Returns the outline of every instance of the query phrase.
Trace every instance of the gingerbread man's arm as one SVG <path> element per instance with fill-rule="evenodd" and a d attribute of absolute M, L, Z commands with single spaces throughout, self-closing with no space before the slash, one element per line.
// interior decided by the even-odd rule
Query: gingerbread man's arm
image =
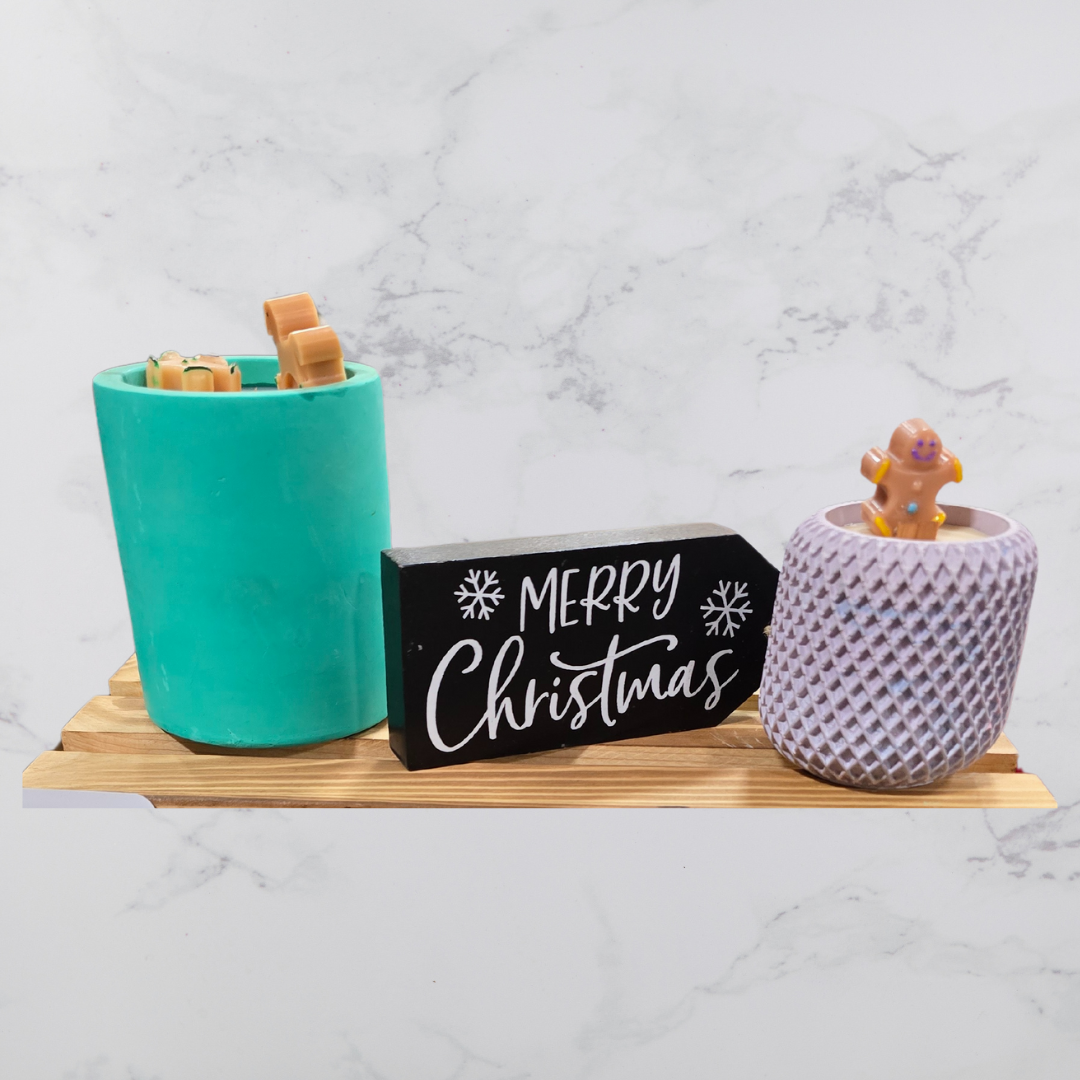
<path fill-rule="evenodd" d="M 940 464 L 947 467 L 948 470 L 946 482 L 954 481 L 959 483 L 963 478 L 963 470 L 959 459 L 947 449 L 943 448 L 942 449 L 939 459 Z"/>
<path fill-rule="evenodd" d="M 862 457 L 861 472 L 863 476 L 875 484 L 880 484 L 890 468 L 891 460 L 888 454 L 875 446 Z"/>

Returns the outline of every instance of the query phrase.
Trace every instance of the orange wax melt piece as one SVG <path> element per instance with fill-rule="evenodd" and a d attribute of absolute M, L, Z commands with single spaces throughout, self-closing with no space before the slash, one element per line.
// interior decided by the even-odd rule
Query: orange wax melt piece
<path fill-rule="evenodd" d="M 201 355 L 195 358 L 193 363 L 202 366 L 209 366 L 213 376 L 213 389 L 218 392 L 229 391 L 239 391 L 241 387 L 241 373 L 238 364 L 230 365 L 223 356 Z"/>
<path fill-rule="evenodd" d="M 163 389 L 208 392 L 237 391 L 241 390 L 241 373 L 238 365 L 228 363 L 224 357 L 213 355 L 201 355 L 191 358 L 185 357 L 174 351 L 167 351 L 156 358 L 152 357 L 147 360 L 146 387 Z"/>
<path fill-rule="evenodd" d="M 344 381 L 346 376 L 340 342 L 332 328 L 320 325 L 317 309 L 309 293 L 299 293 L 267 300 L 263 305 L 267 331 L 273 339 L 278 353 L 280 372 L 276 379 L 279 389 L 317 386 Z"/>
<path fill-rule="evenodd" d="M 213 371 L 208 367 L 189 365 L 183 369 L 181 379 L 181 389 L 187 391 L 214 392 Z"/>
<path fill-rule="evenodd" d="M 317 309 L 311 296 L 306 293 L 297 293 L 264 301 L 264 312 L 267 331 L 280 349 L 281 344 L 293 331 L 312 328 L 320 325 Z"/>
<path fill-rule="evenodd" d="M 935 502 L 939 490 L 945 483 L 962 481 L 962 468 L 959 460 L 944 447 L 938 435 L 922 419 L 912 419 L 900 424 L 893 433 L 887 452 L 874 447 L 864 455 L 861 465 L 862 475 L 877 485 L 873 498 L 862 503 L 862 519 L 876 535 L 935 541 L 940 524 L 944 523 L 946 515 Z"/>
<path fill-rule="evenodd" d="M 320 326 L 312 328 L 294 331 L 286 339 L 281 348 L 282 378 L 293 380 L 291 385 L 305 387 L 317 386 L 343 381 L 345 377 L 342 349 L 336 333 L 330 326 Z"/>

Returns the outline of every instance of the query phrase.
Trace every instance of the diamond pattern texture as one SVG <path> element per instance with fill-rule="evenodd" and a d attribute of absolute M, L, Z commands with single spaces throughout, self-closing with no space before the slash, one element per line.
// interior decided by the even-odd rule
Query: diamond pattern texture
<path fill-rule="evenodd" d="M 1037 546 L 1028 530 L 1012 520 L 1006 533 L 983 540 L 949 543 L 903 541 L 857 534 L 830 523 L 821 512 L 799 526 L 785 552 L 760 691 L 760 717 L 775 748 L 792 763 L 824 779 L 848 786 L 879 789 L 906 788 L 928 784 L 975 763 L 997 739 L 1005 725 L 1023 644 L 1037 569 Z"/>

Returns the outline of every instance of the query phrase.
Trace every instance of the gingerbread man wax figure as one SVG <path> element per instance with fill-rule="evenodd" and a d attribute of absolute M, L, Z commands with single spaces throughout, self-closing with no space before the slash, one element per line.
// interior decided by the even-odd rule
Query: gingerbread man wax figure
<path fill-rule="evenodd" d="M 936 433 L 922 419 L 912 419 L 899 424 L 892 436 L 887 453 L 875 447 L 864 455 L 861 466 L 862 474 L 877 485 L 874 497 L 862 503 L 862 517 L 871 530 L 880 535 L 933 541 L 946 516 L 934 502 L 938 492 L 945 483 L 963 479 L 960 461 L 945 448 Z"/>

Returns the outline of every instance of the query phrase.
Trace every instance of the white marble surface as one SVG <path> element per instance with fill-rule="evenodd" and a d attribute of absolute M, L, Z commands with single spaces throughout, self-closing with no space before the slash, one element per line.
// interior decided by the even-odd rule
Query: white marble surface
<path fill-rule="evenodd" d="M 1080 511 L 1080 222 L 1080 14 L 1061 2 L 566 2 L 64 3 L 46 0 L 6 9 L 0 45 L 0 269 L 4 375 L 0 411 L 0 1059 L 12 1079 L 449 1080 L 766 1077 L 1072 1078 L 1080 1058 L 1080 779 L 1076 697 Z M 963 499 L 1020 517 L 1038 538 L 1043 564 L 1009 733 L 1062 805 L 1044 812 L 687 812 L 621 813 L 21 811 L 20 772 L 132 648 L 91 405 L 92 373 L 164 349 L 266 352 L 259 307 L 264 296 L 308 288 L 356 358 L 384 374 L 395 541 L 410 544 L 697 520 L 734 525 L 777 562 L 796 522 L 822 505 L 863 495 L 857 460 L 909 414 L 933 420 L 966 464 Z"/>

